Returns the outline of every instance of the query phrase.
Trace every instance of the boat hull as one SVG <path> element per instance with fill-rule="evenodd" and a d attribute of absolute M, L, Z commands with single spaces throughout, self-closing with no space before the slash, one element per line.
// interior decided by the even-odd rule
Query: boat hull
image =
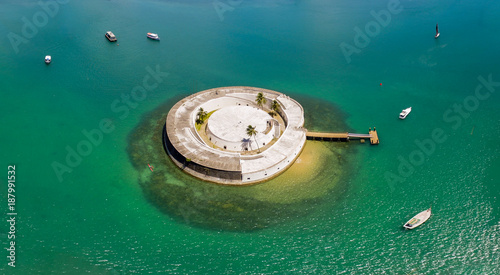
<path fill-rule="evenodd" d="M 423 211 L 416 215 L 402 226 L 405 228 L 408 229 L 413 229 L 421 225 L 427 221 L 430 218 L 431 214 L 431 208 L 427 209 L 428 210 Z"/>
<path fill-rule="evenodd" d="M 405 109 L 400 113 L 399 118 L 401 119 L 405 119 L 411 111 L 411 107 L 406 109 Z"/>
<path fill-rule="evenodd" d="M 117 38 L 116 37 L 112 32 L 108 31 L 107 33 L 106 31 L 105 37 L 111 42 L 117 42 Z"/>
<path fill-rule="evenodd" d="M 160 39 L 158 35 L 159 34 L 153 33 L 147 33 L 147 38 L 154 40 L 155 40 L 159 41 Z"/>

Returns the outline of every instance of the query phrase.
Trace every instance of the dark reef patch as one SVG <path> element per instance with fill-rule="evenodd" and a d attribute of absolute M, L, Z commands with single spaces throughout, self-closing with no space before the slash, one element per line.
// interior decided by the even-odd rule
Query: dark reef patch
<path fill-rule="evenodd" d="M 194 226 L 216 230 L 251 231 L 266 228 L 305 216 L 314 211 L 318 205 L 327 199 L 331 202 L 339 199 L 347 173 L 342 172 L 349 169 L 349 159 L 354 149 L 346 143 L 324 143 L 324 147 L 329 149 L 328 154 L 323 154 L 322 167 L 318 167 L 312 180 L 286 186 L 287 176 L 279 176 L 267 182 L 251 186 L 224 186 L 202 181 L 185 173 L 174 164 L 168 156 L 163 147 L 162 137 L 166 116 L 171 107 L 183 97 L 178 97 L 168 101 L 144 116 L 139 124 L 129 134 L 127 148 L 130 160 L 139 174 L 138 180 L 145 196 L 150 203 L 175 220 Z M 306 127 L 312 127 L 319 130 L 329 130 L 343 129 L 347 131 L 343 116 L 329 103 L 319 99 L 297 96 L 306 113 Z M 308 194 L 291 194 L 290 189 L 297 187 L 303 190 L 313 190 Z M 327 125 L 328 121 L 324 117 L 336 117 L 335 125 Z M 154 173 L 149 170 L 148 163 L 154 167 Z"/>

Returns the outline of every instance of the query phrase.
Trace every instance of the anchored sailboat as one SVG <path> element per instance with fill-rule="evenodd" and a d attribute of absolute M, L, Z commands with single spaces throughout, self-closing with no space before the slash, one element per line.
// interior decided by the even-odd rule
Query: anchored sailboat
<path fill-rule="evenodd" d="M 438 28 L 438 24 L 436 24 L 436 33 L 435 38 L 437 39 L 440 35 Z"/>

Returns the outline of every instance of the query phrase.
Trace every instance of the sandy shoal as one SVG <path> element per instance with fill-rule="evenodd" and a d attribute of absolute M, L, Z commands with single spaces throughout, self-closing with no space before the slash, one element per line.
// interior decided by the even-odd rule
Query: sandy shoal
<path fill-rule="evenodd" d="M 245 191 L 246 195 L 255 199 L 277 203 L 291 203 L 318 197 L 325 195 L 327 191 L 333 187 L 338 180 L 339 176 L 339 171 L 332 173 L 335 169 L 338 159 L 335 154 L 320 141 L 307 141 L 302 152 L 291 167 L 282 174 L 270 181 L 251 186 Z"/>

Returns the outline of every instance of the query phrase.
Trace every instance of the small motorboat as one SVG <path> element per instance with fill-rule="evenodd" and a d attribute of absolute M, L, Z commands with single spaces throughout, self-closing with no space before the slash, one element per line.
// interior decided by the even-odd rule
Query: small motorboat
<path fill-rule="evenodd" d="M 407 229 L 413 229 L 421 225 L 430 218 L 431 214 L 431 208 L 427 209 L 428 210 L 423 211 L 416 215 L 411 219 L 407 222 L 405 223 L 403 227 Z"/>
<path fill-rule="evenodd" d="M 438 24 L 436 24 L 436 33 L 435 38 L 437 39 L 440 35 L 438 28 Z"/>
<path fill-rule="evenodd" d="M 150 169 L 152 173 L 153 171 L 153 167 L 149 164 L 148 165 Z"/>
<path fill-rule="evenodd" d="M 160 39 L 158 35 L 159 34 L 151 33 L 147 33 L 147 37 L 153 40 L 157 40 L 159 41 Z"/>
<path fill-rule="evenodd" d="M 106 38 L 111 42 L 116 42 L 117 40 L 116 36 L 110 31 L 107 31 L 105 35 Z"/>
<path fill-rule="evenodd" d="M 411 112 L 412 108 L 413 107 L 409 107 L 409 108 L 402 110 L 402 111 L 399 116 L 400 119 L 405 119 L 410 112 Z"/>
<path fill-rule="evenodd" d="M 45 58 L 44 62 L 47 64 L 50 64 L 51 62 L 51 56 L 49 55 L 48 54 Z"/>

